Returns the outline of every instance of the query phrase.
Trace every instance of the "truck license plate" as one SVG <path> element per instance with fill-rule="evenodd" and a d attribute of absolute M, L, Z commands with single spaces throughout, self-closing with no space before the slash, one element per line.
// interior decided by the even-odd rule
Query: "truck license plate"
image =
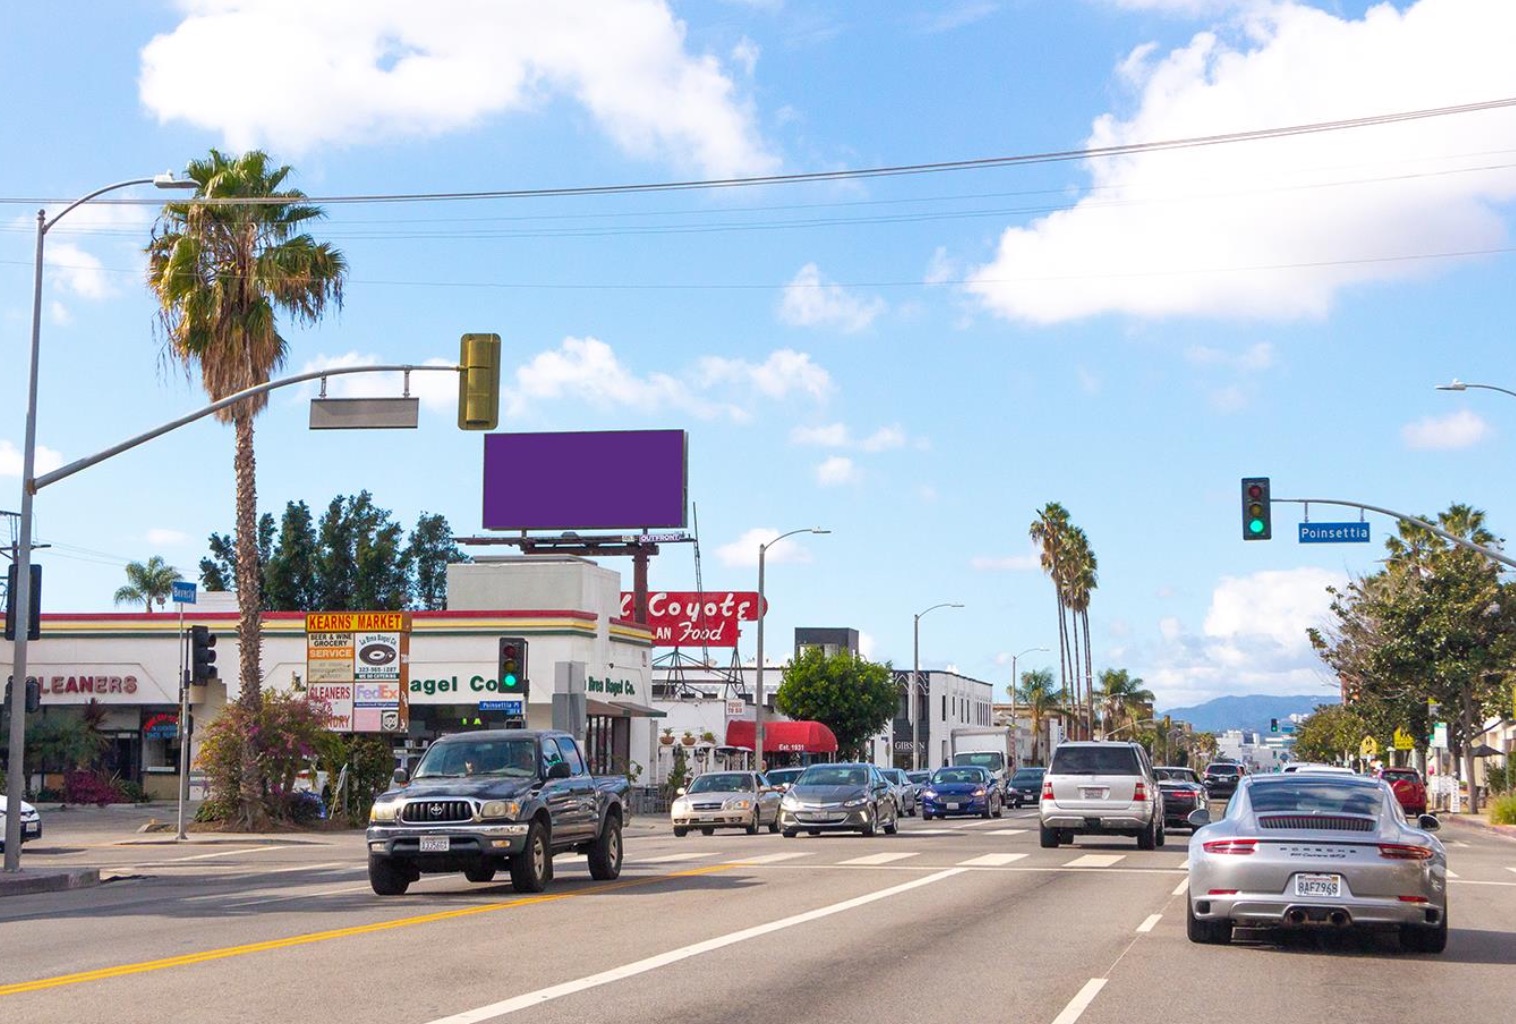
<path fill-rule="evenodd" d="M 420 836 L 419 841 L 419 851 L 424 853 L 429 852 L 447 852 L 449 848 L 449 836 Z"/>
<path fill-rule="evenodd" d="M 1336 874 L 1296 874 L 1295 895 L 1302 897 L 1321 897 L 1336 898 L 1341 896 L 1341 876 Z"/>

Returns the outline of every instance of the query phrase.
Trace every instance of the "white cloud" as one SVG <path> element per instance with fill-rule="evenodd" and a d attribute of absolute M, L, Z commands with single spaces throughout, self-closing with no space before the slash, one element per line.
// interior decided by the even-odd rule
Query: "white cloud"
<path fill-rule="evenodd" d="M 744 37 L 732 48 L 731 57 L 734 63 L 741 67 L 747 76 L 753 76 L 761 53 L 761 47 L 751 39 Z"/>
<path fill-rule="evenodd" d="M 1275 351 L 1272 345 L 1266 342 L 1259 342 L 1240 352 L 1234 353 L 1222 349 L 1199 345 L 1191 347 L 1186 353 L 1187 359 L 1196 365 L 1229 369 L 1241 372 L 1256 372 L 1271 368 L 1275 360 Z"/>
<path fill-rule="evenodd" d="M 0 440 L 0 476 L 21 478 L 23 469 L 23 454 L 20 448 L 6 440 Z M 61 467 L 64 463 L 62 453 L 38 444 L 34 451 L 34 470 L 36 475 L 41 475 Z"/>
<path fill-rule="evenodd" d="M 84 299 L 99 300 L 114 294 L 116 290 L 104 271 L 103 261 L 74 245 L 67 243 L 55 243 L 45 248 L 44 261 L 47 269 L 46 280 L 61 292 L 70 293 Z"/>
<path fill-rule="evenodd" d="M 1208 394 L 1208 401 L 1212 408 L 1222 413 L 1232 413 L 1240 411 L 1248 405 L 1248 395 L 1242 388 L 1236 385 L 1229 385 L 1214 389 Z"/>
<path fill-rule="evenodd" d="M 1258 5 L 1261 0 L 1109 0 L 1115 7 L 1136 10 L 1150 10 L 1166 13 L 1188 15 L 1198 15 L 1218 12 L 1239 6 Z"/>
<path fill-rule="evenodd" d="M 1092 395 L 1099 394 L 1102 389 L 1102 382 L 1100 378 L 1084 367 L 1076 367 L 1076 374 L 1080 388 L 1085 394 Z"/>
<path fill-rule="evenodd" d="M 687 50 L 685 26 L 662 0 L 601 0 L 595 4 L 449 0 L 423 4 L 404 0 L 178 0 L 185 17 L 175 28 L 152 39 L 141 51 L 140 100 L 162 122 L 182 121 L 220 134 L 233 151 L 259 146 L 299 155 L 325 146 L 432 137 L 471 128 L 500 114 L 547 110 L 558 95 L 582 105 L 614 143 L 637 158 L 667 159 L 715 177 L 768 173 L 779 165 L 755 128 L 753 111 L 715 57 Z M 202 86 L 211 79 L 223 84 L 213 91 Z"/>
<path fill-rule="evenodd" d="M 1447 262 L 1399 257 L 1492 249 L 1507 244 L 1500 206 L 1516 194 L 1516 166 L 1482 169 L 1489 140 L 1516 134 L 1516 110 L 1502 110 L 1252 142 L 1137 153 L 1088 161 L 1092 190 L 1074 206 L 1004 232 L 994 259 L 973 274 L 968 288 L 992 311 L 1010 320 L 1051 323 L 1111 313 L 1142 317 L 1191 316 L 1286 319 L 1324 316 L 1343 288 L 1434 273 Z M 1421 0 L 1402 9 L 1381 2 L 1356 21 L 1296 1 L 1251 5 L 1236 21 L 1166 54 L 1142 46 L 1120 67 L 1137 97 L 1131 115 L 1098 118 L 1087 144 L 1108 147 L 1416 110 L 1516 95 L 1516 64 L 1508 60 L 1508 41 L 1516 36 L 1516 5 L 1501 0 Z M 1201 5 L 1166 3 L 1164 8 L 1198 10 Z"/>
<path fill-rule="evenodd" d="M 960 279 L 963 271 L 958 262 L 951 257 L 945 247 L 939 247 L 933 253 L 924 277 L 924 283 L 931 285 L 938 285 L 951 283 Z"/>
<path fill-rule="evenodd" d="M 894 425 L 881 427 L 866 437 L 854 438 L 845 424 L 834 423 L 811 427 L 793 427 L 790 437 L 793 444 L 854 450 L 872 453 L 903 447 L 907 442 L 906 433 L 899 427 Z"/>
<path fill-rule="evenodd" d="M 178 530 L 167 528 L 152 528 L 147 531 L 146 536 L 147 543 L 156 547 L 167 547 L 181 545 L 189 542 L 190 538 L 188 534 Z"/>
<path fill-rule="evenodd" d="M 807 263 L 785 288 L 779 310 L 780 320 L 793 326 L 813 326 L 834 327 L 846 333 L 853 333 L 866 329 L 887 307 L 881 298 L 864 299 L 849 292 L 840 285 L 823 281 L 816 263 Z"/>
<path fill-rule="evenodd" d="M 852 459 L 844 456 L 832 456 L 817 465 L 815 471 L 817 482 L 823 486 L 837 486 L 857 482 L 860 478 L 860 474 Z"/>
<path fill-rule="evenodd" d="M 1417 450 L 1450 450 L 1470 447 L 1490 436 L 1491 429 L 1486 421 L 1476 414 L 1465 409 L 1442 416 L 1429 416 L 1404 426 L 1401 430 L 1403 440 L 1407 447 Z"/>
<path fill-rule="evenodd" d="M 878 648 L 877 641 L 874 635 L 865 631 L 859 630 L 858 643 L 859 653 L 863 658 L 873 661 Z"/>
<path fill-rule="evenodd" d="M 647 412 L 677 410 L 705 419 L 722 417 L 738 422 L 750 417 L 749 409 L 754 399 L 784 400 L 794 396 L 823 401 L 832 388 L 830 375 L 806 354 L 787 349 L 774 351 L 762 364 L 722 357 L 703 357 L 688 371 L 678 374 L 657 371 L 640 376 L 625 365 L 610 345 L 598 339 L 568 337 L 555 349 L 538 353 L 515 371 L 514 387 L 507 387 L 503 397 L 506 415 L 519 416 L 536 402 L 572 399 Z"/>
<path fill-rule="evenodd" d="M 1020 572 L 1041 571 L 1041 552 L 1033 546 L 1026 554 L 1006 556 L 975 556 L 970 559 L 970 567 L 977 571 L 999 571 Z"/>
<path fill-rule="evenodd" d="M 1332 675 L 1310 647 L 1305 630 L 1329 624 L 1331 599 L 1325 587 L 1344 585 L 1346 577 L 1316 567 L 1293 570 L 1260 572 L 1247 577 L 1220 579 L 1214 589 L 1211 604 L 1199 635 L 1188 629 L 1177 617 L 1165 617 L 1158 622 L 1161 641 L 1148 655 L 1146 666 L 1134 652 L 1130 659 L 1139 662 L 1138 672 L 1165 707 L 1184 706 L 1228 694 L 1294 694 L 1328 692 L 1336 688 Z"/>
<path fill-rule="evenodd" d="M 788 537 L 778 543 L 773 543 L 780 535 L 780 530 L 768 528 L 754 528 L 747 531 L 736 540 L 716 549 L 716 557 L 725 566 L 735 568 L 758 567 L 759 545 L 770 544 L 764 556 L 765 564 L 806 564 L 812 561 L 811 551 L 798 542 L 798 537 Z"/>

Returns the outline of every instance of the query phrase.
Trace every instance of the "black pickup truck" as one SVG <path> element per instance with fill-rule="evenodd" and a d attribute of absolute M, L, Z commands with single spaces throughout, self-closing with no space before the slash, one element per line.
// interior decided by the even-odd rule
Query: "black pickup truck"
<path fill-rule="evenodd" d="M 553 876 L 553 856 L 562 853 L 586 854 L 593 879 L 617 879 L 622 867 L 625 777 L 591 777 L 579 744 L 566 732 L 524 730 L 488 730 L 446 736 L 431 744 L 411 776 L 397 769 L 393 786 L 375 800 L 366 834 L 370 885 L 377 895 L 400 895 L 423 873 L 461 872 L 472 882 L 489 882 L 500 868 L 507 867 L 515 890 L 540 893 Z"/>

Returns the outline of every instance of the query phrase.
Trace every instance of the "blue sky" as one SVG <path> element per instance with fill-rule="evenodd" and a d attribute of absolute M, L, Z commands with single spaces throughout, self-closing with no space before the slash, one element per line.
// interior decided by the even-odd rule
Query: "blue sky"
<path fill-rule="evenodd" d="M 592 4 L 250 0 L 60 2 L 0 14 L 0 226 L 0 508 L 18 508 L 35 209 L 109 183 L 180 167 L 210 149 L 261 147 L 295 168 L 294 185 L 321 199 L 725 179 L 1131 147 L 1122 154 L 924 174 L 634 195 L 409 202 L 330 202 L 319 230 L 351 263 L 344 310 L 315 329 L 290 329 L 290 372 L 367 362 L 452 362 L 462 332 L 497 331 L 505 339 L 506 430 L 686 428 L 706 587 L 753 590 L 759 541 L 813 523 L 834 532 L 779 544 L 768 555 L 769 634 L 783 649 L 795 625 L 852 625 L 872 657 L 910 664 L 913 612 L 956 601 L 922 621 L 922 663 L 1007 684 L 1012 653 L 1056 645 L 1055 603 L 1026 535 L 1038 507 L 1059 500 L 1089 535 L 1101 567 L 1091 612 L 1096 667 L 1127 667 L 1173 706 L 1230 693 L 1335 691 L 1303 634 L 1325 616 L 1327 585 L 1374 569 L 1389 523 L 1375 516 L 1373 545 L 1297 545 L 1295 507 L 1279 507 L 1271 543 L 1240 541 L 1238 478 L 1269 474 L 1277 497 L 1345 498 L 1425 514 L 1468 501 L 1505 535 L 1515 405 L 1497 393 L 1434 391 L 1453 377 L 1511 387 L 1513 108 L 1177 150 L 1140 145 L 1516 98 L 1516 6 L 1505 0 L 1298 3 L 1243 0 L 983 0 L 912 4 L 607 0 Z M 203 405 L 200 387 L 164 365 L 140 253 L 161 195 L 142 188 L 78 209 L 48 233 L 38 444 L 45 470 Z M 209 532 L 232 529 L 232 435 L 206 420 L 42 491 L 35 506 L 47 611 L 109 611 L 126 563 L 158 554 L 192 576 Z M 305 392 L 278 395 L 257 425 L 260 508 L 368 491 L 408 527 L 420 512 L 443 513 L 460 536 L 480 532 L 482 439 L 456 430 L 452 379 L 416 377 L 424 411 L 418 432 L 306 432 Z M 670 545 L 652 567 L 655 588 L 694 589 L 693 551 Z M 1032 653 L 1018 667 L 1056 666 L 1055 656 Z M 1317 507 L 1313 521 L 1357 518 Z"/>

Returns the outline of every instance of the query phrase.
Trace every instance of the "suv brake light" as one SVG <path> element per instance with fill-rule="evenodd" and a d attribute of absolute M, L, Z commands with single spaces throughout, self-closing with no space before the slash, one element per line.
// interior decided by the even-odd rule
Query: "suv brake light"
<path fill-rule="evenodd" d="M 1205 853 L 1220 854 L 1250 855 L 1254 854 L 1258 839 L 1225 839 L 1207 842 L 1202 845 Z"/>
<path fill-rule="evenodd" d="M 1144 780 L 1138 780 L 1135 784 L 1133 797 L 1133 801 L 1144 802 L 1148 799 Z"/>
<path fill-rule="evenodd" d="M 1053 802 L 1054 798 L 1053 786 L 1050 780 L 1045 779 L 1040 799 Z"/>

